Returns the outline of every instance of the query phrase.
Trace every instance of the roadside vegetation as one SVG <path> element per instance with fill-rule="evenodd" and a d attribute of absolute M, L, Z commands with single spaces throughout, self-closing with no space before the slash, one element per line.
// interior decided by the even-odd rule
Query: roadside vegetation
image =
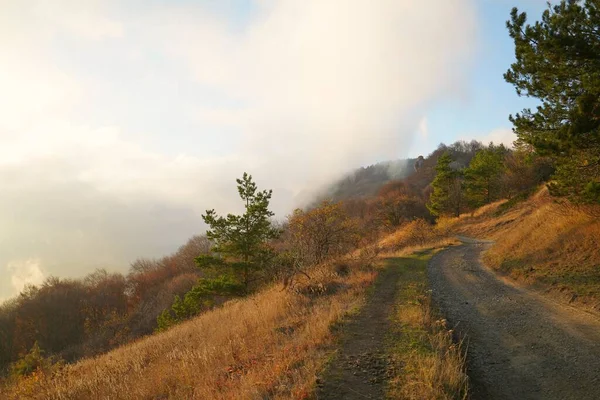
<path fill-rule="evenodd" d="M 598 266 L 598 221 L 589 213 L 593 206 L 558 205 L 544 188 L 530 195 L 543 181 L 537 166 L 547 164 L 545 159 L 519 155 L 517 150 L 504 150 L 498 194 L 488 195 L 488 185 L 463 186 L 465 212 L 453 218 L 456 209 L 439 196 L 439 215 L 433 216 L 426 207 L 430 185 L 418 189 L 436 169 L 431 158 L 449 154 L 471 158 L 490 146 L 460 143 L 440 148 L 424 161 L 431 169 L 418 171 L 405 180 L 386 184 L 374 198 L 322 203 L 312 209 L 298 210 L 275 229 L 269 221 L 255 243 L 260 259 L 227 250 L 213 251 L 218 242 L 237 250 L 228 234 L 227 221 L 243 221 L 243 215 L 236 218 L 213 216 L 222 225 L 221 236 L 194 238 L 175 255 L 161 260 L 137 260 L 127 278 L 101 273 L 82 282 L 52 279 L 39 288 L 33 288 L 3 307 L 5 322 L 5 338 L 22 341 L 20 354 L 8 365 L 1 394 L 3 398 L 65 398 L 82 399 L 96 396 L 120 398 L 310 398 L 315 390 L 317 377 L 335 348 L 341 322 L 364 303 L 365 293 L 377 276 L 383 257 L 407 256 L 420 249 L 451 245 L 455 233 L 499 240 L 486 256 L 486 261 L 513 277 L 551 285 L 579 301 L 593 302 L 598 296 L 594 266 Z M 426 256 L 421 255 L 408 260 L 402 288 L 395 320 L 399 331 L 394 354 L 402 369 L 388 387 L 392 397 L 417 398 L 424 389 L 433 398 L 464 398 L 468 385 L 464 372 L 464 359 L 442 320 L 431 308 L 422 273 Z M 102 295 L 97 301 L 104 313 L 93 314 L 99 319 L 83 318 L 80 329 L 90 328 L 82 343 L 96 354 L 117 344 L 126 344 L 109 353 L 75 362 L 47 345 L 68 326 L 59 325 L 56 330 L 28 330 L 24 338 L 14 334 L 28 323 L 46 327 L 34 304 L 61 307 L 53 295 L 69 288 L 95 284 Z M 158 293 L 152 287 L 172 287 L 181 280 L 183 290 L 159 296 L 163 309 L 140 315 L 140 304 Z M 165 331 L 133 341 L 128 325 L 142 316 L 150 328 Z M 106 281 L 122 282 L 123 288 L 114 290 L 128 306 L 120 314 L 110 309 L 111 292 L 104 285 Z M 100 332 L 111 342 L 96 349 L 87 343 Z M 478 202 L 491 202 L 475 209 L 469 199 L 475 187 L 481 189 Z M 38 359 L 31 368 L 15 369 L 37 351 Z M 64 318 L 82 318 L 91 308 L 80 308 Z M 99 329 L 91 321 L 107 325 L 106 317 L 120 330 Z M 3 343 L 8 354 L 16 350 L 8 341 Z M 176 260 L 187 260 L 189 267 L 179 268 Z M 551 233 L 542 228 L 551 220 L 554 225 Z M 65 339 L 62 349 L 75 348 Z M 573 263 L 572 250 L 582 256 Z M 550 250 L 558 246 L 565 251 Z"/>
<path fill-rule="evenodd" d="M 28 287 L 17 297 L 0 305 L 0 376 L 8 377 L 13 364 L 30 352 L 36 342 L 46 355 L 70 364 L 82 358 L 96 356 L 160 330 L 164 330 L 234 299 L 239 299 L 257 292 L 278 281 L 289 290 L 293 290 L 299 278 L 312 279 L 311 268 L 377 243 L 383 238 L 396 236 L 394 248 L 418 245 L 437 239 L 433 226 L 436 217 L 426 208 L 437 161 L 442 155 L 449 155 L 456 165 L 466 167 L 473 158 L 487 147 L 477 142 L 458 142 L 449 146 L 442 145 L 423 161 L 421 168 L 404 180 L 390 182 L 381 188 L 376 196 L 365 198 L 352 198 L 337 202 L 325 201 L 310 208 L 296 210 L 284 220 L 273 221 L 269 210 L 270 192 L 258 189 L 250 176 L 246 175 L 238 182 L 245 208 L 244 214 L 220 216 L 213 210 L 204 214 L 210 231 L 205 235 L 193 237 L 175 253 L 156 260 L 142 258 L 133 262 L 127 275 L 99 270 L 80 280 L 50 277 L 41 285 Z M 518 166 L 532 172 L 537 164 L 523 160 Z M 443 197 L 439 199 L 439 214 L 444 216 L 446 204 Z M 528 186 L 539 183 L 539 176 L 532 174 Z M 400 237 L 410 232 L 408 241 Z M 508 196 L 511 192 L 506 190 L 501 192 Z M 517 174 L 521 179 L 527 174 Z"/>
<path fill-rule="evenodd" d="M 388 391 L 388 398 L 409 399 L 467 399 L 469 391 L 469 382 L 466 372 L 465 350 L 461 343 L 455 343 L 453 339 L 453 331 L 446 325 L 446 321 L 432 303 L 426 272 L 427 263 L 435 250 L 428 249 L 409 256 L 389 258 L 388 262 L 401 271 L 396 308 L 392 317 L 394 333 L 390 336 L 389 345 L 395 364 L 401 366 L 390 380 Z"/>

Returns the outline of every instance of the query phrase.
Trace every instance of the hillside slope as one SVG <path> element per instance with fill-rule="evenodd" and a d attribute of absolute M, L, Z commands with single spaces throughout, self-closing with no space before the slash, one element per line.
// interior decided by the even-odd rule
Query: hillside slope
<path fill-rule="evenodd" d="M 372 248 L 365 248 L 341 259 L 308 270 L 310 277 L 298 276 L 292 287 L 285 290 L 279 285 L 274 285 L 246 298 L 234 300 L 163 332 L 152 335 L 99 356 L 85 359 L 73 364 L 40 370 L 0 386 L 0 399 L 80 399 L 101 398 L 124 399 L 253 399 L 262 398 L 285 399 L 307 399 L 314 395 L 319 376 L 338 347 L 341 329 L 345 329 L 349 318 L 362 308 L 368 293 L 380 271 L 386 268 L 398 268 L 398 265 L 380 262 Z M 411 291 L 405 301 L 413 307 L 410 346 L 417 345 L 418 355 L 406 351 L 396 357 L 412 369 L 410 387 L 416 391 L 415 382 L 426 385 L 437 384 L 430 390 L 443 392 L 449 387 L 446 380 L 454 379 L 459 388 L 466 385 L 459 348 L 452 345 L 450 333 L 437 323 L 425 299 L 426 288 L 423 281 L 421 290 Z M 410 244 L 413 231 L 410 224 L 397 232 L 403 239 L 403 252 L 411 252 Z M 443 245 L 446 241 L 436 236 L 427 245 Z M 407 376 L 404 372 L 395 387 L 401 388 Z M 413 261 L 409 260 L 406 266 L 413 273 Z M 431 344 L 436 344 L 432 351 L 423 353 Z M 437 376 L 441 364 L 446 374 Z M 419 266 L 423 277 L 425 267 Z M 398 287 L 405 286 L 402 278 Z M 414 282 L 407 287 L 416 288 Z"/>
<path fill-rule="evenodd" d="M 382 186 L 391 181 L 404 179 L 414 173 L 414 159 L 400 159 L 396 160 L 382 162 L 365 167 L 358 168 L 348 174 L 330 185 L 318 196 L 317 203 L 322 199 L 329 199 L 333 201 L 338 201 L 350 199 L 370 197 L 376 194 Z"/>
<path fill-rule="evenodd" d="M 346 314 L 362 304 L 364 292 L 376 277 L 376 269 L 362 265 L 340 275 L 331 264 L 310 272 L 313 278 L 310 282 L 300 282 L 296 289 L 297 293 L 274 286 L 247 298 L 231 301 L 220 307 L 162 333 L 152 335 L 97 357 L 85 359 L 50 373 L 38 372 L 0 390 L 0 399 L 82 399 L 100 398 L 123 399 L 205 399 L 306 398 L 314 386 L 316 375 L 326 360 L 325 354 L 330 348 L 334 335 L 331 327 Z"/>
<path fill-rule="evenodd" d="M 474 237 L 494 240 L 495 244 L 484 254 L 483 259 L 487 266 L 510 278 L 533 286 L 559 297 L 568 302 L 572 302 L 596 311 L 600 311 L 600 219 L 588 212 L 556 202 L 549 194 L 545 187 L 525 200 L 502 201 L 483 207 L 470 215 L 464 215 L 457 219 L 449 219 L 441 221 L 440 225 L 452 232 Z"/>

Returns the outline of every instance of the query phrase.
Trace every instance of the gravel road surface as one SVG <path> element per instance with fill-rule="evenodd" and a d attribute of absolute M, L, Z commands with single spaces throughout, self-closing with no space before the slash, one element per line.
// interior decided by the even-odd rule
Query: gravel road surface
<path fill-rule="evenodd" d="M 584 311 L 559 303 L 540 294 L 509 283 L 501 279 L 480 263 L 480 254 L 492 244 L 461 237 L 464 243 L 436 254 L 429 263 L 428 272 L 434 300 L 459 335 L 466 338 L 468 349 L 467 355 L 469 375 L 472 382 L 472 399 L 545 399 L 600 399 L 600 319 Z"/>

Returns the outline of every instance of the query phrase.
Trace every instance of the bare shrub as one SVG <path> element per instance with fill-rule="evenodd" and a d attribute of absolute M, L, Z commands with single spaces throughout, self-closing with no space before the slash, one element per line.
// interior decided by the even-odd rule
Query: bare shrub
<path fill-rule="evenodd" d="M 423 246 L 435 239 L 438 235 L 432 225 L 423 219 L 415 219 L 404 226 L 403 229 L 404 234 L 401 241 L 395 245 L 399 247 L 412 246 Z"/>
<path fill-rule="evenodd" d="M 319 207 L 306 211 L 298 209 L 289 218 L 288 225 L 291 250 L 296 258 L 304 265 L 316 265 L 344 254 L 357 246 L 360 239 L 357 228 L 357 224 L 348 216 L 340 203 L 323 202 Z"/>

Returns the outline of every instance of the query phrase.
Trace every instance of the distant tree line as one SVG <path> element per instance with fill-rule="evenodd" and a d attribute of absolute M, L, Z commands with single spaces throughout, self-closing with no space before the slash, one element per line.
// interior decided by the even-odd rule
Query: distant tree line
<path fill-rule="evenodd" d="M 502 145 L 495 145 L 491 143 L 486 147 L 481 147 L 470 161 L 468 165 L 464 166 L 454 161 L 450 151 L 445 151 L 439 158 L 435 167 L 436 175 L 431 185 L 432 189 L 427 206 L 433 216 L 449 215 L 457 217 L 466 212 L 501 199 L 509 199 L 515 196 L 523 196 L 529 194 L 542 183 L 549 179 L 554 170 L 551 160 L 545 157 L 538 156 L 530 147 L 521 145 L 514 149 L 510 149 Z"/>
<path fill-rule="evenodd" d="M 10 364 L 27 355 L 36 346 L 47 355 L 70 362 L 85 356 L 91 356 L 108 350 L 154 331 L 157 316 L 171 304 L 175 295 L 182 295 L 191 289 L 203 273 L 197 269 L 194 259 L 199 255 L 207 253 L 211 246 L 210 240 L 204 236 L 194 236 L 174 254 L 156 260 L 140 259 L 133 263 L 127 275 L 98 270 L 81 279 L 60 279 L 52 276 L 39 286 L 28 286 L 16 297 L 0 305 L 0 374 L 8 372 Z"/>

